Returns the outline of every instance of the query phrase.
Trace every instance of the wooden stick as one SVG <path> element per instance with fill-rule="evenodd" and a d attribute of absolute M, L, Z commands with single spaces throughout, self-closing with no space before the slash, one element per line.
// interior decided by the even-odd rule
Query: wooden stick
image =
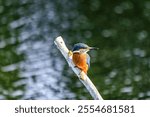
<path fill-rule="evenodd" d="M 103 100 L 102 96 L 101 96 L 96 88 L 89 78 L 84 72 L 83 74 L 84 80 L 81 79 L 79 74 L 82 72 L 77 68 L 75 66 L 73 62 L 72 61 L 72 56 L 70 56 L 68 55 L 69 51 L 65 44 L 65 42 L 64 42 L 62 37 L 60 36 L 56 38 L 54 42 L 57 47 L 61 52 L 62 54 L 65 58 L 69 65 L 77 76 L 78 76 L 79 79 L 84 85 L 87 89 L 91 95 L 95 100 Z"/>

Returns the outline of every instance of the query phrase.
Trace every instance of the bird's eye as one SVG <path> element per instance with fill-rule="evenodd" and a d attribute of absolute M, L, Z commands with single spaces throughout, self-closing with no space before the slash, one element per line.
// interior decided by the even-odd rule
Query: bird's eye
<path fill-rule="evenodd" d="M 87 47 L 83 47 L 83 49 L 87 49 Z"/>

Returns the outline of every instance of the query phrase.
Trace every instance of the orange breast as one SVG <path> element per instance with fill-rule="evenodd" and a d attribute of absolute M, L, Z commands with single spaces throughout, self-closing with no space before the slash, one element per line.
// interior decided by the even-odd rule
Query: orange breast
<path fill-rule="evenodd" d="M 86 57 L 88 56 L 85 54 L 73 53 L 73 57 L 72 58 L 75 65 L 76 66 L 82 71 L 84 71 L 87 75 L 88 65 L 86 60 L 88 59 Z"/>

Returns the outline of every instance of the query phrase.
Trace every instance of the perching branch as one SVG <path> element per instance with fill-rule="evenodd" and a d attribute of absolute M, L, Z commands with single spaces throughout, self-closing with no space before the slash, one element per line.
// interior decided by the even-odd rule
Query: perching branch
<path fill-rule="evenodd" d="M 72 56 L 68 56 L 69 51 L 64 42 L 62 37 L 60 36 L 56 38 L 54 42 L 59 50 L 60 50 L 62 54 L 65 58 L 69 65 L 78 77 L 79 79 L 84 85 L 87 89 L 91 95 L 95 100 L 103 100 L 103 99 L 94 85 L 89 78 L 84 72 L 83 75 L 83 76 L 85 80 L 83 80 L 81 79 L 79 74 L 80 74 L 81 71 L 77 68 L 75 66 L 73 62 L 72 61 Z"/>

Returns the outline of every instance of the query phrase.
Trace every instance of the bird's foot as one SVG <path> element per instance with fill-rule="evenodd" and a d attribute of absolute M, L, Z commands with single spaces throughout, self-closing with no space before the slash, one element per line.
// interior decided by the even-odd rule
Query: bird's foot
<path fill-rule="evenodd" d="M 80 79 L 85 80 L 84 73 L 82 70 L 79 74 Z"/>
<path fill-rule="evenodd" d="M 73 55 L 73 54 L 71 50 L 69 50 L 68 55 L 69 57 Z"/>

